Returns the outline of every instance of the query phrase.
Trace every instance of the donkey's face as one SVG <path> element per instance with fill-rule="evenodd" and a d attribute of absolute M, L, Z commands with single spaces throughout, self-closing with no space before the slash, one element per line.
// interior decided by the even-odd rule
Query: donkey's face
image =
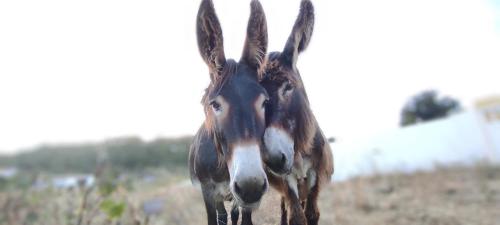
<path fill-rule="evenodd" d="M 267 150 L 264 155 L 265 163 L 275 174 L 286 174 L 290 172 L 293 165 L 295 153 L 301 149 L 306 148 L 312 135 L 313 130 L 311 124 L 313 122 L 306 93 L 296 65 L 298 54 L 305 50 L 310 40 L 312 34 L 314 22 L 314 10 L 311 2 L 307 0 L 302 0 L 300 12 L 292 31 L 284 48 L 283 52 L 274 52 L 269 55 L 264 78 L 261 83 L 270 95 L 270 101 L 266 112 L 267 128 L 263 139 Z"/>
<path fill-rule="evenodd" d="M 259 72 L 264 60 L 267 48 L 267 27 L 264 12 L 259 2 L 255 0 L 251 2 L 251 13 L 247 30 L 247 36 L 242 57 L 238 63 L 233 60 L 226 60 L 224 55 L 222 31 L 211 0 L 203 0 L 198 13 L 197 24 L 197 35 L 199 51 L 210 70 L 211 82 L 203 99 L 206 117 L 206 126 L 212 133 L 220 159 L 224 161 L 228 167 L 230 178 L 230 187 L 232 194 L 242 207 L 255 207 L 266 190 L 268 183 L 263 167 L 261 155 L 262 143 L 261 139 L 265 130 L 265 107 L 268 97 L 267 93 L 259 82 Z"/>

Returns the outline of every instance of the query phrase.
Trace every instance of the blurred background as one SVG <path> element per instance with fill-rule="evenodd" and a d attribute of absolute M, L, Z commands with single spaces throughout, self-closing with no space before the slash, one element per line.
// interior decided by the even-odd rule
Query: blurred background
<path fill-rule="evenodd" d="M 205 214 L 200 192 L 188 179 L 187 155 L 192 136 L 205 119 L 200 102 L 204 89 L 209 83 L 207 68 L 198 53 L 194 28 L 199 1 L 63 0 L 0 1 L 0 224 L 205 224 Z M 497 224 L 500 219 L 500 49 L 500 0 L 424 0 L 418 1 L 384 0 L 314 1 L 316 15 L 315 29 L 310 46 L 299 58 L 298 65 L 314 112 L 333 149 L 335 164 L 334 182 L 323 190 L 320 205 L 322 214 L 320 224 Z M 213 0 L 224 34 L 226 57 L 240 59 L 249 11 L 249 1 Z M 281 51 L 298 13 L 300 0 L 261 0 L 267 15 L 270 51 Z M 271 191 L 254 217 L 257 224 L 279 224 L 278 196 Z"/>

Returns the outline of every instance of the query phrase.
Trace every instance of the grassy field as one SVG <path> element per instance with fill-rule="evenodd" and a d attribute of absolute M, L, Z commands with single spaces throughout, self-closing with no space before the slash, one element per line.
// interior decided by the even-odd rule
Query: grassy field
<path fill-rule="evenodd" d="M 341 224 L 346 225 L 375 224 L 426 224 L 430 225 L 465 224 L 500 224 L 500 167 L 486 166 L 478 166 L 470 168 L 462 167 L 442 168 L 432 172 L 419 172 L 411 174 L 397 174 L 357 178 L 329 185 L 323 191 L 320 197 L 321 220 L 319 224 Z M 118 185 L 115 191 L 107 196 L 96 190 L 76 189 L 72 190 L 14 191 L 0 193 L 0 224 L 44 224 L 48 225 L 69 224 L 158 224 L 205 224 L 205 213 L 199 190 L 180 178 L 169 177 L 151 182 L 135 182 L 133 189 Z M 266 195 L 261 207 L 254 215 L 255 224 L 277 224 L 280 216 L 278 196 L 272 191 Z M 116 204 L 109 207 L 102 203 L 111 200 Z M 114 217 L 113 210 L 121 212 Z"/>

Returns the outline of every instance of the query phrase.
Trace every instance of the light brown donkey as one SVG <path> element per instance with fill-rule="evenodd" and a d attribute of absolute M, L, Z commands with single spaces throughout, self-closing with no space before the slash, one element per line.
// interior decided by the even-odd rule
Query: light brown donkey
<path fill-rule="evenodd" d="M 267 91 L 270 97 L 270 102 L 266 109 L 266 130 L 263 138 L 266 149 L 264 153 L 264 160 L 267 166 L 267 174 L 270 184 L 282 194 L 282 214 L 281 223 L 295 225 L 317 225 L 320 214 L 317 204 L 318 195 L 322 185 L 329 182 L 333 173 L 333 158 L 331 150 L 311 110 L 306 92 L 300 75 L 296 65 L 298 56 L 309 44 L 313 30 L 314 22 L 314 9 L 312 3 L 308 0 L 302 0 L 300 11 L 288 40 L 282 52 L 274 52 L 269 54 L 264 78 L 261 83 Z"/>

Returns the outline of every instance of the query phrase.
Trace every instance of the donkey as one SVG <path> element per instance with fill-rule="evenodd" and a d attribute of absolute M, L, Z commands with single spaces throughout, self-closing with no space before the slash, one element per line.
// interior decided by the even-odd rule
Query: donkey
<path fill-rule="evenodd" d="M 306 49 L 310 41 L 313 30 L 314 20 L 314 9 L 312 3 L 308 0 L 302 0 L 300 10 L 290 35 L 282 52 L 273 52 L 269 54 L 264 78 L 261 83 L 270 95 L 270 101 L 266 110 L 266 129 L 263 139 L 267 151 L 263 151 L 267 174 L 270 184 L 282 194 L 281 205 L 282 211 L 281 224 L 304 225 L 317 225 L 320 214 L 317 204 L 317 198 L 323 184 L 330 181 L 333 171 L 333 156 L 327 141 L 320 128 L 311 110 L 306 92 L 299 72 L 296 66 L 298 55 Z M 288 211 L 291 217 L 287 220 Z"/>
<path fill-rule="evenodd" d="M 233 201 L 232 217 L 236 219 L 233 224 L 237 223 L 239 212 L 238 207 L 242 208 L 242 224 L 251 225 L 251 210 L 256 209 L 268 187 L 268 183 L 261 154 L 263 146 L 262 140 L 265 130 L 265 113 L 268 96 L 266 91 L 260 84 L 262 68 L 265 64 L 268 40 L 267 33 L 267 23 L 261 4 L 256 0 L 251 1 L 251 12 L 247 28 L 247 34 L 241 59 L 237 62 L 231 59 L 225 59 L 222 30 L 215 12 L 212 0 L 202 0 L 198 12 L 196 26 L 199 51 L 203 59 L 208 66 L 211 81 L 202 99 L 202 103 L 206 117 L 204 123 L 196 134 L 189 153 L 189 165 L 191 180 L 195 183 L 200 183 L 209 225 L 227 224 L 227 213 L 224 206 L 224 201 Z"/>

